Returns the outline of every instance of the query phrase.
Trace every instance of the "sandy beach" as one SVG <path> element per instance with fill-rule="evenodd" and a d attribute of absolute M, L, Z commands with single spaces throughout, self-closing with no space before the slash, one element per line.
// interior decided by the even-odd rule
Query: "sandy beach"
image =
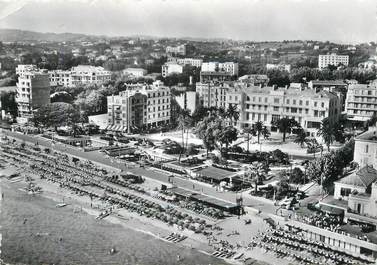
<path fill-rule="evenodd" d="M 6 262 L 28 264 L 220 264 L 226 264 L 225 262 L 180 244 L 176 244 L 165 242 L 145 233 L 139 232 L 129 228 L 120 221 L 112 220 L 97 220 L 84 210 L 78 210 L 78 204 L 60 208 L 55 207 L 57 202 L 39 195 L 32 196 L 20 190 L 22 183 L 6 183 L 3 179 L 0 186 L 4 194 L 0 219 L 2 227 L 2 259 Z M 110 248 L 115 248 L 117 252 L 110 255 Z M 177 261 L 177 255 L 181 256 L 181 261 Z M 137 227 L 143 229 L 142 225 Z M 139 220 L 132 220 L 133 223 Z M 155 231 L 160 230 L 155 227 Z M 130 227 L 134 224 L 130 223 Z"/>

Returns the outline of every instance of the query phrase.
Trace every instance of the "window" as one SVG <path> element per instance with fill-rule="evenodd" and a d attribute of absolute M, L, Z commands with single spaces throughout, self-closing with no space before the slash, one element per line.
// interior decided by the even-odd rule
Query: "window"
<path fill-rule="evenodd" d="M 301 106 L 303 102 L 302 100 L 299 100 L 299 105 Z"/>
<path fill-rule="evenodd" d="M 340 192 L 341 196 L 349 196 L 350 192 L 351 194 L 351 189 L 347 188 L 341 188 L 341 191 Z"/>
<path fill-rule="evenodd" d="M 365 153 L 368 153 L 369 149 L 369 146 L 367 144 L 365 147 Z"/>
<path fill-rule="evenodd" d="M 293 105 L 296 105 L 296 100 L 293 100 Z"/>
<path fill-rule="evenodd" d="M 274 106 L 273 109 L 275 111 L 279 111 L 279 107 Z"/>
<path fill-rule="evenodd" d="M 290 100 L 288 98 L 286 101 L 286 104 L 290 104 Z"/>
<path fill-rule="evenodd" d="M 321 104 L 322 109 L 323 108 L 324 108 L 325 105 L 323 101 Z"/>
<path fill-rule="evenodd" d="M 306 106 L 310 105 L 309 104 L 309 101 L 306 101 Z"/>
<path fill-rule="evenodd" d="M 280 102 L 279 98 L 274 98 L 274 103 L 279 103 Z"/>
<path fill-rule="evenodd" d="M 317 102 L 315 100 L 314 105 L 314 107 L 317 107 Z"/>

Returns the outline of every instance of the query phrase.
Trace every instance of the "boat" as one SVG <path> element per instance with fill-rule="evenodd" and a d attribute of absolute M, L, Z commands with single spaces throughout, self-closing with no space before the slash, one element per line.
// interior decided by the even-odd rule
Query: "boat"
<path fill-rule="evenodd" d="M 67 206 L 67 204 L 65 203 L 60 203 L 56 205 L 57 208 L 61 208 Z"/>

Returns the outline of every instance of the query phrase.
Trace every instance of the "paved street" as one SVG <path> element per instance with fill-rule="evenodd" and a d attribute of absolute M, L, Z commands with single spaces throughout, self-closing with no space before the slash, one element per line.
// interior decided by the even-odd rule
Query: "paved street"
<path fill-rule="evenodd" d="M 141 168 L 128 168 L 125 163 L 119 163 L 106 157 L 98 152 L 84 152 L 79 149 L 58 143 L 52 144 L 50 140 L 44 138 L 3 130 L 3 134 L 31 143 L 38 143 L 40 145 L 75 156 L 121 170 L 139 175 L 165 183 L 169 182 L 169 174 L 165 174 L 159 171 Z M 241 193 L 227 192 L 222 192 L 216 191 L 216 188 L 200 182 L 194 181 L 181 177 L 174 177 L 172 183 L 180 187 L 191 191 L 200 192 L 209 196 L 212 196 L 225 201 L 234 203 L 236 202 L 236 198 L 241 196 Z M 269 201 L 262 198 L 255 198 L 244 192 L 242 195 L 244 205 L 259 209 L 264 213 L 276 214 L 276 207 Z"/>

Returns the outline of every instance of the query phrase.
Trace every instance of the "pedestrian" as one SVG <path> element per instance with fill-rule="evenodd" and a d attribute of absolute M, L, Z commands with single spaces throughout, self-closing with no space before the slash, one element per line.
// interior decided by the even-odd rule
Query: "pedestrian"
<path fill-rule="evenodd" d="M 2 199 L 4 199 L 4 193 L 1 194 Z"/>

